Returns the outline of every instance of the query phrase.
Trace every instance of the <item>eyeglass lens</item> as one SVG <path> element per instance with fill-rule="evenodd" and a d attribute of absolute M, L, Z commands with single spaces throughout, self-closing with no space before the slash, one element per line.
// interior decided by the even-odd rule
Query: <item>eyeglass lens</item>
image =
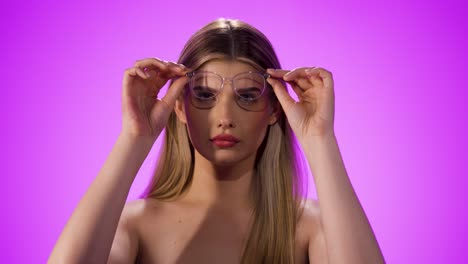
<path fill-rule="evenodd" d="M 204 109 L 213 107 L 215 105 L 217 96 L 226 84 L 230 82 L 231 88 L 233 89 L 236 99 L 238 105 L 248 111 L 260 111 L 264 109 L 268 101 L 264 94 L 266 83 L 264 75 L 254 72 L 248 72 L 237 75 L 232 79 L 224 79 L 218 74 L 207 72 L 194 72 L 190 80 L 191 99 L 192 103 L 195 107 Z"/>

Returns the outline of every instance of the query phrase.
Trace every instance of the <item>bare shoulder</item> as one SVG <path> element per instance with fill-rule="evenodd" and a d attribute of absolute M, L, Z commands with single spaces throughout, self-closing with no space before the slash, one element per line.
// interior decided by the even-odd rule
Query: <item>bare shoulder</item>
<path fill-rule="evenodd" d="M 136 199 L 138 200 L 133 200 L 126 203 L 123 209 L 121 220 L 135 221 L 136 220 L 143 215 L 147 210 L 148 212 L 148 207 L 150 206 L 150 202 L 146 199 Z"/>
<path fill-rule="evenodd" d="M 132 201 L 126 203 L 123 209 L 114 238 L 109 257 L 108 263 L 134 263 L 138 254 L 140 237 L 138 229 L 139 223 L 144 216 L 149 212 L 149 208 L 153 206 L 150 201 L 143 199 L 140 199 Z"/>
<path fill-rule="evenodd" d="M 320 229 L 320 209 L 317 201 L 312 199 L 303 199 L 301 204 L 300 211 L 301 214 L 296 228 L 296 239 L 298 239 L 309 245 L 311 240 L 316 236 Z"/>
<path fill-rule="evenodd" d="M 308 227 L 307 229 L 311 231 L 313 231 L 319 227 L 320 223 L 320 208 L 319 203 L 317 200 L 313 199 L 305 199 L 302 206 L 303 211 L 301 219 L 301 221 L 304 225 Z"/>
<path fill-rule="evenodd" d="M 309 242 L 308 249 L 309 261 L 312 263 L 328 263 L 327 251 L 325 238 L 324 234 L 322 221 L 319 201 L 314 199 L 307 199 L 304 203 L 303 209 L 304 209 L 302 218 L 303 218 L 305 228 L 308 232 L 309 237 L 308 238 Z"/>
<path fill-rule="evenodd" d="M 123 216 L 131 218 L 141 214 L 143 212 L 145 205 L 146 201 L 143 199 L 139 199 L 137 200 L 133 200 L 126 203 L 123 210 L 122 215 Z"/>
<path fill-rule="evenodd" d="M 318 214 L 320 209 L 318 200 L 310 198 L 309 199 L 305 199 L 304 205 L 304 209 L 307 209 L 309 213 L 313 213 Z"/>
<path fill-rule="evenodd" d="M 134 223 L 140 220 L 147 215 L 157 212 L 162 210 L 167 203 L 163 203 L 155 199 L 147 198 L 145 199 L 139 199 L 130 201 L 125 204 L 124 208 L 122 213 L 121 220 L 126 220 Z"/>

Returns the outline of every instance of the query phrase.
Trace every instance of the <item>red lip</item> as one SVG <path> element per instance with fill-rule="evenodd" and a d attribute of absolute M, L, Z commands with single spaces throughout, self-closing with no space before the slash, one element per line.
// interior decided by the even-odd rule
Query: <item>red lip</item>
<path fill-rule="evenodd" d="M 220 141 L 229 141 L 236 142 L 236 143 L 240 141 L 240 140 L 233 136 L 228 134 L 221 134 L 216 136 L 212 138 L 211 137 L 211 141 L 219 140 Z"/>
<path fill-rule="evenodd" d="M 219 147 L 224 148 L 232 147 L 240 141 L 240 140 L 233 136 L 228 134 L 220 134 L 210 139 L 215 145 Z"/>

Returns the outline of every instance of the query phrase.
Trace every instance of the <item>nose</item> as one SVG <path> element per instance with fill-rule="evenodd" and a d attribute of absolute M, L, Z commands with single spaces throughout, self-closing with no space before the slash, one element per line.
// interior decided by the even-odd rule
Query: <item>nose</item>
<path fill-rule="evenodd" d="M 229 128 L 234 128 L 236 127 L 232 119 L 228 119 L 224 118 L 223 119 L 219 119 L 218 126 L 220 128 L 226 129 Z"/>
<path fill-rule="evenodd" d="M 225 82 L 224 87 L 222 93 L 218 94 L 217 102 L 213 110 L 215 111 L 217 120 L 217 127 L 225 129 L 231 128 L 235 128 L 236 124 L 234 120 L 235 114 L 237 107 L 232 89 L 232 82 Z"/>

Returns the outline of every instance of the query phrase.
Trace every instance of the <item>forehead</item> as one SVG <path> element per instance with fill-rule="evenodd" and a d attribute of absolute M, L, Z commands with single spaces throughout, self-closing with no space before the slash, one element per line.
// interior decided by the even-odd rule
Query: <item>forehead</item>
<path fill-rule="evenodd" d="M 204 71 L 216 72 L 224 77 L 230 78 L 240 73 L 251 71 L 256 71 L 256 69 L 248 63 L 236 60 L 218 59 L 212 60 L 207 62 L 198 69 Z"/>

